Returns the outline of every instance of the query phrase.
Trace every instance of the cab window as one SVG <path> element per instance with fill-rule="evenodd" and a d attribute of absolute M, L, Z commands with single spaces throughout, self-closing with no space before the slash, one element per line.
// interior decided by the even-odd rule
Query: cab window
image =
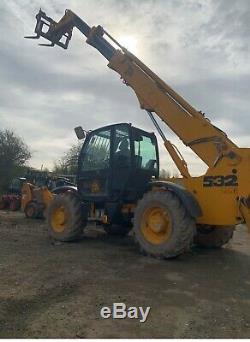
<path fill-rule="evenodd" d="M 136 167 L 139 168 L 143 169 L 150 170 L 157 172 L 157 159 L 156 148 L 154 140 L 147 136 L 141 135 L 135 139 L 135 159 Z"/>
<path fill-rule="evenodd" d="M 129 131 L 128 127 L 124 126 L 115 129 L 114 151 L 114 161 L 115 167 L 119 168 L 130 167 L 131 163 L 131 157 L 130 142 Z"/>
<path fill-rule="evenodd" d="M 81 163 L 81 170 L 83 171 L 96 170 L 105 169 L 109 168 L 110 164 L 110 147 L 111 131 L 110 129 L 106 130 L 97 132 L 90 137 L 90 139 L 83 152 L 83 155 Z"/>

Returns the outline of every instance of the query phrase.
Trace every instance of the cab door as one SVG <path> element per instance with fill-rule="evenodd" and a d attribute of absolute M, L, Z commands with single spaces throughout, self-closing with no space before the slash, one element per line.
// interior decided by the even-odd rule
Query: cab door
<path fill-rule="evenodd" d="M 111 149 L 111 141 L 112 131 L 111 127 L 106 127 L 92 132 L 88 135 L 81 152 L 78 165 L 78 189 L 83 199 L 101 201 L 105 200 L 109 197 L 110 193 L 111 169 L 110 161 Z"/>
<path fill-rule="evenodd" d="M 148 184 L 152 179 L 158 178 L 159 174 L 159 157 L 158 146 L 156 138 L 154 134 L 146 132 L 136 128 L 135 127 L 133 131 L 134 151 L 134 167 L 133 188 L 135 189 L 137 198 L 142 196 L 143 193 L 147 190 Z"/>
<path fill-rule="evenodd" d="M 112 150 L 112 169 L 111 192 L 111 200 L 116 201 L 120 199 L 122 200 L 126 200 L 130 198 L 131 189 L 132 185 L 132 156 L 131 133 L 131 124 L 119 124 L 114 126 Z"/>

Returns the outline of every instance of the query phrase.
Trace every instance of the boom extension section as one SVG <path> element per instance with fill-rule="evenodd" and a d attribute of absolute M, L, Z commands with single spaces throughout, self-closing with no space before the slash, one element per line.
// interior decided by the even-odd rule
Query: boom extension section
<path fill-rule="evenodd" d="M 135 56 L 122 46 L 100 26 L 91 28 L 78 16 L 69 10 L 66 10 L 64 15 L 58 23 L 53 20 L 40 10 L 36 17 L 37 21 L 35 29 L 36 36 L 32 37 L 25 37 L 37 39 L 42 37 L 52 42 L 44 46 L 52 46 L 57 45 L 67 50 L 74 26 L 87 37 L 87 43 L 96 48 L 109 62 L 108 66 L 119 74 L 126 84 L 133 88 L 140 103 L 141 108 L 155 113 L 172 129 L 185 145 L 189 147 L 210 167 L 216 166 L 224 157 L 239 162 L 240 157 L 237 153 L 237 146 L 227 137 L 225 133 L 216 127 L 200 112 L 195 109 L 154 73 Z M 178 167 L 184 177 L 188 177 L 188 171 L 182 171 L 186 168 L 181 157 L 179 160 L 176 153 Z M 113 45 L 108 41 L 112 40 Z"/>

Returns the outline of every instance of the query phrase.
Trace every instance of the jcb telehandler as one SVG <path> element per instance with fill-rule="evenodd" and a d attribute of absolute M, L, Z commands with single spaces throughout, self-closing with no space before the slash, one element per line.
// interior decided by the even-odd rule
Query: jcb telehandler
<path fill-rule="evenodd" d="M 166 258 L 174 257 L 189 249 L 194 241 L 201 246 L 219 247 L 228 242 L 232 236 L 236 224 L 245 223 L 250 227 L 250 149 L 240 148 L 228 138 L 224 132 L 213 125 L 204 115 L 189 104 L 136 57 L 123 47 L 100 26 L 90 28 L 84 21 L 68 9 L 60 21 L 56 22 L 40 10 L 36 17 L 35 38 L 43 37 L 50 41 L 49 46 L 57 45 L 67 50 L 74 26 L 87 38 L 87 43 L 93 46 L 107 59 L 109 68 L 117 72 L 125 84 L 133 89 L 139 101 L 141 108 L 146 110 L 163 140 L 166 148 L 182 175 L 181 179 L 174 179 L 170 182 L 158 181 L 159 161 L 157 142 L 155 135 L 134 127 L 130 124 L 124 123 L 104 127 L 88 133 L 80 154 L 77 185 L 77 191 L 73 191 L 67 196 L 56 196 L 50 206 L 48 216 L 49 231 L 54 238 L 65 241 L 75 239 L 89 220 L 99 221 L 107 227 L 118 224 L 127 227 L 133 227 L 134 236 L 142 251 L 155 257 Z M 190 147 L 208 166 L 207 172 L 202 177 L 191 177 L 186 162 L 171 142 L 166 139 L 155 118 L 154 113 L 170 127 L 186 146 Z"/>

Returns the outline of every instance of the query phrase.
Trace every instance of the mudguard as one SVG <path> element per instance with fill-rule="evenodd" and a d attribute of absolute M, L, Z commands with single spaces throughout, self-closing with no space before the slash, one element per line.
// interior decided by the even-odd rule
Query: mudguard
<path fill-rule="evenodd" d="M 78 194 L 78 190 L 76 186 L 64 185 L 65 186 L 60 186 L 55 188 L 52 190 L 50 191 L 54 194 L 59 194 L 67 192 L 65 191 L 70 191 L 76 194 Z"/>
<path fill-rule="evenodd" d="M 150 187 L 158 187 L 161 189 L 168 190 L 166 191 L 171 191 L 176 194 L 183 204 L 191 216 L 195 218 L 202 216 L 202 212 L 200 207 L 199 204 L 194 196 L 182 186 L 178 184 L 167 181 L 152 181 L 154 182 L 150 182 Z"/>

